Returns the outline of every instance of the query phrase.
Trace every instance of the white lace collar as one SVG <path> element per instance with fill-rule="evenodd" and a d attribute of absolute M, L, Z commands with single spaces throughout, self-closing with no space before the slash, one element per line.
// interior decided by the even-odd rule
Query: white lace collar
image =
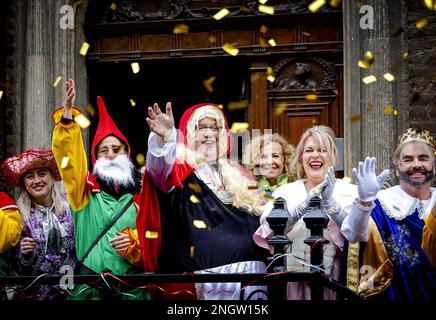
<path fill-rule="evenodd" d="M 401 220 L 414 213 L 415 210 L 418 210 L 418 214 L 421 220 L 425 220 L 428 216 L 436 200 L 436 188 L 431 188 L 431 197 L 427 200 L 420 200 L 411 196 L 407 193 L 398 185 L 393 187 L 392 187 L 385 190 L 381 190 L 378 194 L 378 198 L 384 210 L 388 216 L 397 220 Z"/>

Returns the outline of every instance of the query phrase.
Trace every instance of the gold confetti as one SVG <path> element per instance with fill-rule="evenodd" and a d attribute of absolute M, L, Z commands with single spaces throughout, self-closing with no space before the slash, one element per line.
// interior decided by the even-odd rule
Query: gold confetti
<path fill-rule="evenodd" d="M 428 19 L 424 18 L 419 19 L 416 23 L 416 28 L 421 29 L 426 25 L 427 25 L 428 21 Z"/>
<path fill-rule="evenodd" d="M 388 114 L 392 113 L 394 109 L 393 109 L 392 105 L 388 105 L 384 110 L 385 113 Z"/>
<path fill-rule="evenodd" d="M 219 106 L 218 104 L 218 108 L 222 110 L 224 107 L 221 103 Z"/>
<path fill-rule="evenodd" d="M 353 123 L 361 121 L 362 117 L 361 115 L 352 115 L 350 118 L 351 122 Z"/>
<path fill-rule="evenodd" d="M 274 110 L 274 115 L 277 116 L 281 115 L 286 109 L 287 107 L 287 105 L 278 105 Z"/>
<path fill-rule="evenodd" d="M 272 67 L 267 67 L 267 74 L 270 75 L 274 75 L 274 71 Z"/>
<path fill-rule="evenodd" d="M 188 33 L 189 31 L 189 26 L 185 24 L 178 24 L 174 27 L 173 32 L 175 34 L 181 34 Z"/>
<path fill-rule="evenodd" d="M 216 37 L 212 36 L 208 36 L 210 37 L 208 38 L 210 43 L 215 44 L 217 40 Z"/>
<path fill-rule="evenodd" d="M 267 0 L 259 0 L 259 3 L 264 4 L 269 1 Z"/>
<path fill-rule="evenodd" d="M 214 19 L 219 20 L 228 15 L 231 12 L 228 9 L 224 8 L 219 11 L 219 12 L 214 15 L 213 16 Z"/>
<path fill-rule="evenodd" d="M 229 43 L 225 43 L 222 48 L 223 48 L 224 51 L 233 56 L 235 56 L 239 53 L 239 49 L 235 48 L 230 44 Z"/>
<path fill-rule="evenodd" d="M 115 11 L 117 7 L 116 3 L 112 2 L 114 3 L 111 3 L 110 8 L 111 10 Z"/>
<path fill-rule="evenodd" d="M 193 257 L 195 252 L 195 246 L 190 246 L 190 257 Z"/>
<path fill-rule="evenodd" d="M 365 77 L 361 80 L 366 84 L 369 84 L 376 81 L 377 80 L 375 76 L 374 75 L 370 75 L 370 76 Z"/>
<path fill-rule="evenodd" d="M 63 157 L 61 161 L 61 168 L 64 169 L 66 168 L 69 162 L 69 157 Z"/>
<path fill-rule="evenodd" d="M 87 42 L 84 42 L 81 47 L 79 53 L 84 56 L 86 55 L 88 50 L 90 46 Z"/>
<path fill-rule="evenodd" d="M 266 26 L 262 25 L 260 28 L 260 32 L 263 34 L 266 34 L 268 32 L 268 28 Z"/>
<path fill-rule="evenodd" d="M 0 90 L 0 100 L 1 100 L 3 93 L 4 92 Z"/>
<path fill-rule="evenodd" d="M 386 80 L 390 82 L 394 81 L 396 79 L 395 76 L 390 73 L 386 73 L 383 75 Z"/>
<path fill-rule="evenodd" d="M 374 105 L 372 104 L 368 104 L 367 110 L 370 112 L 373 111 L 374 107 Z"/>
<path fill-rule="evenodd" d="M 318 98 L 316 94 L 310 94 L 305 96 L 306 100 L 316 100 Z"/>
<path fill-rule="evenodd" d="M 80 127 L 84 129 L 88 127 L 91 123 L 83 114 L 80 114 L 75 117 L 74 116 L 74 120 Z"/>
<path fill-rule="evenodd" d="M 274 6 L 259 5 L 258 8 L 259 12 L 262 12 L 267 14 L 274 15 L 275 11 L 275 10 Z"/>
<path fill-rule="evenodd" d="M 434 7 L 433 0 L 424 0 L 424 5 L 428 8 L 426 9 L 433 10 Z"/>
<path fill-rule="evenodd" d="M 86 110 L 91 117 L 94 117 L 96 112 L 95 111 L 95 110 L 91 103 L 88 103 Z"/>
<path fill-rule="evenodd" d="M 130 103 L 132 107 L 135 107 L 136 105 L 136 101 L 135 103 L 134 99 L 130 99 Z"/>
<path fill-rule="evenodd" d="M 53 83 L 53 87 L 57 87 L 61 80 L 62 80 L 62 76 L 58 76 Z"/>
<path fill-rule="evenodd" d="M 367 69 L 370 68 L 370 64 L 367 61 L 359 60 L 358 65 L 359 67 Z"/>
<path fill-rule="evenodd" d="M 140 67 L 138 62 L 133 62 L 132 64 L 131 62 L 131 67 L 134 74 L 138 73 L 140 71 Z"/>
<path fill-rule="evenodd" d="M 203 80 L 203 85 L 206 89 L 208 92 L 212 93 L 214 90 L 213 86 L 212 88 L 212 84 L 216 79 L 216 77 L 214 76 L 211 77 L 205 80 Z"/>
<path fill-rule="evenodd" d="M 148 239 L 155 239 L 159 237 L 159 233 L 156 231 L 151 231 L 147 230 L 145 233 L 145 237 Z"/>
<path fill-rule="evenodd" d="M 262 195 L 262 198 L 269 201 L 275 201 L 275 198 L 267 195 Z"/>
<path fill-rule="evenodd" d="M 145 163 L 145 159 L 144 154 L 140 153 L 139 152 L 136 156 L 136 161 L 138 164 L 138 165 L 142 167 Z"/>
<path fill-rule="evenodd" d="M 192 190 L 197 193 L 200 193 L 202 189 L 201 188 L 199 184 L 197 183 L 188 183 L 188 187 Z"/>
<path fill-rule="evenodd" d="M 273 47 L 275 47 L 277 45 L 274 39 L 272 38 L 268 40 L 268 43 Z"/>
<path fill-rule="evenodd" d="M 195 195 L 191 195 L 190 197 L 190 201 L 195 204 L 198 203 L 200 203 L 200 201 Z"/>
<path fill-rule="evenodd" d="M 350 182 L 351 184 L 352 179 L 350 177 L 346 176 L 344 176 L 341 180 L 345 183 L 349 184 Z"/>
<path fill-rule="evenodd" d="M 310 37 L 310 33 L 304 32 L 302 32 L 303 35 L 307 37 Z"/>
<path fill-rule="evenodd" d="M 394 116 L 398 116 L 398 111 L 396 110 L 394 110 L 393 114 Z"/>
<path fill-rule="evenodd" d="M 245 122 L 234 122 L 230 130 L 231 131 L 234 133 L 238 133 L 243 132 L 247 130 L 249 126 L 249 124 Z"/>
<path fill-rule="evenodd" d="M 308 7 L 311 12 L 316 12 L 327 2 L 324 0 L 315 0 L 315 1 L 311 3 Z"/>
<path fill-rule="evenodd" d="M 202 220 L 193 220 L 193 223 L 194 227 L 198 228 L 199 229 L 206 229 L 207 227 L 206 223 Z"/>
<path fill-rule="evenodd" d="M 402 57 L 405 62 L 407 60 L 409 55 L 408 56 L 408 52 L 404 52 L 406 53 L 403 53 Z"/>
<path fill-rule="evenodd" d="M 341 0 L 331 0 L 329 3 L 329 5 L 335 8 L 338 7 L 341 2 Z"/>
<path fill-rule="evenodd" d="M 272 83 L 274 82 L 276 78 L 274 78 L 276 77 L 272 75 L 268 75 L 267 78 L 268 81 Z"/>
<path fill-rule="evenodd" d="M 316 119 L 312 119 L 311 121 L 313 125 L 316 125 L 317 124 L 317 120 Z"/>
<path fill-rule="evenodd" d="M 228 103 L 227 108 L 230 111 L 241 109 L 244 109 L 248 107 L 248 101 L 244 100 L 242 101 L 233 101 Z"/>

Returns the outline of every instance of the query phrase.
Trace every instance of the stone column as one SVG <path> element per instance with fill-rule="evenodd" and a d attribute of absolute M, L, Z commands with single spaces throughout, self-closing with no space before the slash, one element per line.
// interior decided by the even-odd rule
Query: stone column
<path fill-rule="evenodd" d="M 389 104 L 396 110 L 400 109 L 402 69 L 395 74 L 392 70 L 392 64 L 399 62 L 401 58 L 401 35 L 393 37 L 391 32 L 402 25 L 401 14 L 401 1 L 383 0 L 369 0 L 364 3 L 372 7 L 374 25 L 374 29 L 362 29 L 359 23 L 364 14 L 359 13 L 358 0 L 343 1 L 344 21 L 344 94 L 345 104 L 344 108 L 345 156 L 345 174 L 350 176 L 352 168 L 367 156 L 375 156 L 377 160 L 377 174 L 384 168 L 391 168 L 391 161 L 398 134 L 398 117 L 392 113 L 388 114 L 384 111 Z M 358 67 L 358 60 L 364 60 L 365 51 L 371 51 L 374 56 L 374 62 L 370 69 L 363 69 Z M 377 81 L 367 85 L 362 82 L 362 78 L 368 75 L 375 75 Z M 395 82 L 389 82 L 382 76 L 387 72 L 394 73 L 397 78 Z M 350 117 L 361 115 L 361 120 L 352 122 Z M 371 111 L 370 105 L 374 106 Z"/>
<path fill-rule="evenodd" d="M 73 1 L 45 0 L 29 0 L 17 2 L 17 53 L 16 84 L 15 88 L 17 107 L 21 112 L 16 118 L 17 132 L 21 133 L 21 141 L 17 141 L 17 152 L 33 148 L 47 149 L 51 147 L 52 133 L 54 125 L 50 116 L 56 108 L 62 105 L 65 94 L 65 81 L 69 78 L 76 79 L 76 104 L 81 106 L 85 111 L 87 104 L 87 88 L 85 58 L 79 54 L 80 47 L 84 40 L 83 27 L 87 1 L 81 3 L 77 6 L 73 6 Z M 74 10 L 75 20 L 74 29 L 61 28 L 60 20 L 64 13 L 59 10 L 64 5 L 71 5 Z M 54 88 L 53 83 L 58 76 L 62 77 L 61 82 Z M 87 134 L 84 134 L 85 139 L 87 142 Z"/>

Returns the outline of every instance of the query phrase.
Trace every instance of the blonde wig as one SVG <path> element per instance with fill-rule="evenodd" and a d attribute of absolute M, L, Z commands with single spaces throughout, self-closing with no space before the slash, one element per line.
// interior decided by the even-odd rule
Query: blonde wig
<path fill-rule="evenodd" d="M 258 169 L 261 156 L 261 150 L 264 146 L 273 142 L 278 143 L 282 148 L 282 153 L 284 160 L 284 166 L 285 172 L 293 180 L 297 178 L 296 169 L 292 164 L 295 156 L 295 149 L 293 145 L 288 142 L 285 138 L 277 133 L 273 134 L 266 134 L 257 136 L 253 139 L 245 146 L 243 154 L 243 163 L 247 168 L 250 172 L 253 175 L 257 178 L 259 175 L 259 171 Z"/>
<path fill-rule="evenodd" d="M 335 133 L 330 127 L 321 125 L 308 128 L 302 135 L 296 149 L 296 156 L 293 161 L 292 166 L 296 168 L 297 174 L 299 179 L 304 178 L 305 174 L 302 163 L 302 157 L 304 149 L 304 145 L 306 141 L 309 137 L 312 137 L 315 143 L 321 147 L 326 149 L 332 161 L 332 164 L 334 167 L 339 160 L 339 153 L 336 145 L 335 138 Z"/>
<path fill-rule="evenodd" d="M 55 209 L 56 215 L 60 216 L 64 214 L 67 210 L 67 205 L 65 197 L 63 195 L 65 194 L 63 185 L 62 181 L 55 181 L 52 190 L 52 194 L 51 194 Z M 26 187 L 21 187 L 21 191 L 18 199 L 16 203 L 18 207 L 23 221 L 25 222 L 29 221 L 32 204 L 34 201 L 25 188 Z"/>

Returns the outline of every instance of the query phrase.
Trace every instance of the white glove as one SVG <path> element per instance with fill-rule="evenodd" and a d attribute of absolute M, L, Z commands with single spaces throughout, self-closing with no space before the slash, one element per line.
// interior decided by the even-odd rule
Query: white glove
<path fill-rule="evenodd" d="M 364 202 L 369 202 L 375 200 L 377 195 L 383 184 L 390 172 L 390 170 L 386 169 L 378 176 L 375 175 L 375 170 L 376 158 L 371 158 L 367 157 L 363 163 L 359 161 L 358 168 L 359 169 L 353 168 L 352 173 L 358 187 L 358 191 L 359 199 Z"/>
<path fill-rule="evenodd" d="M 325 179 L 323 183 L 324 185 L 321 193 L 322 197 L 323 205 L 326 209 L 331 207 L 336 204 L 336 202 L 332 197 L 336 180 L 335 175 L 334 167 L 332 166 L 328 168 L 328 170 Z"/>

